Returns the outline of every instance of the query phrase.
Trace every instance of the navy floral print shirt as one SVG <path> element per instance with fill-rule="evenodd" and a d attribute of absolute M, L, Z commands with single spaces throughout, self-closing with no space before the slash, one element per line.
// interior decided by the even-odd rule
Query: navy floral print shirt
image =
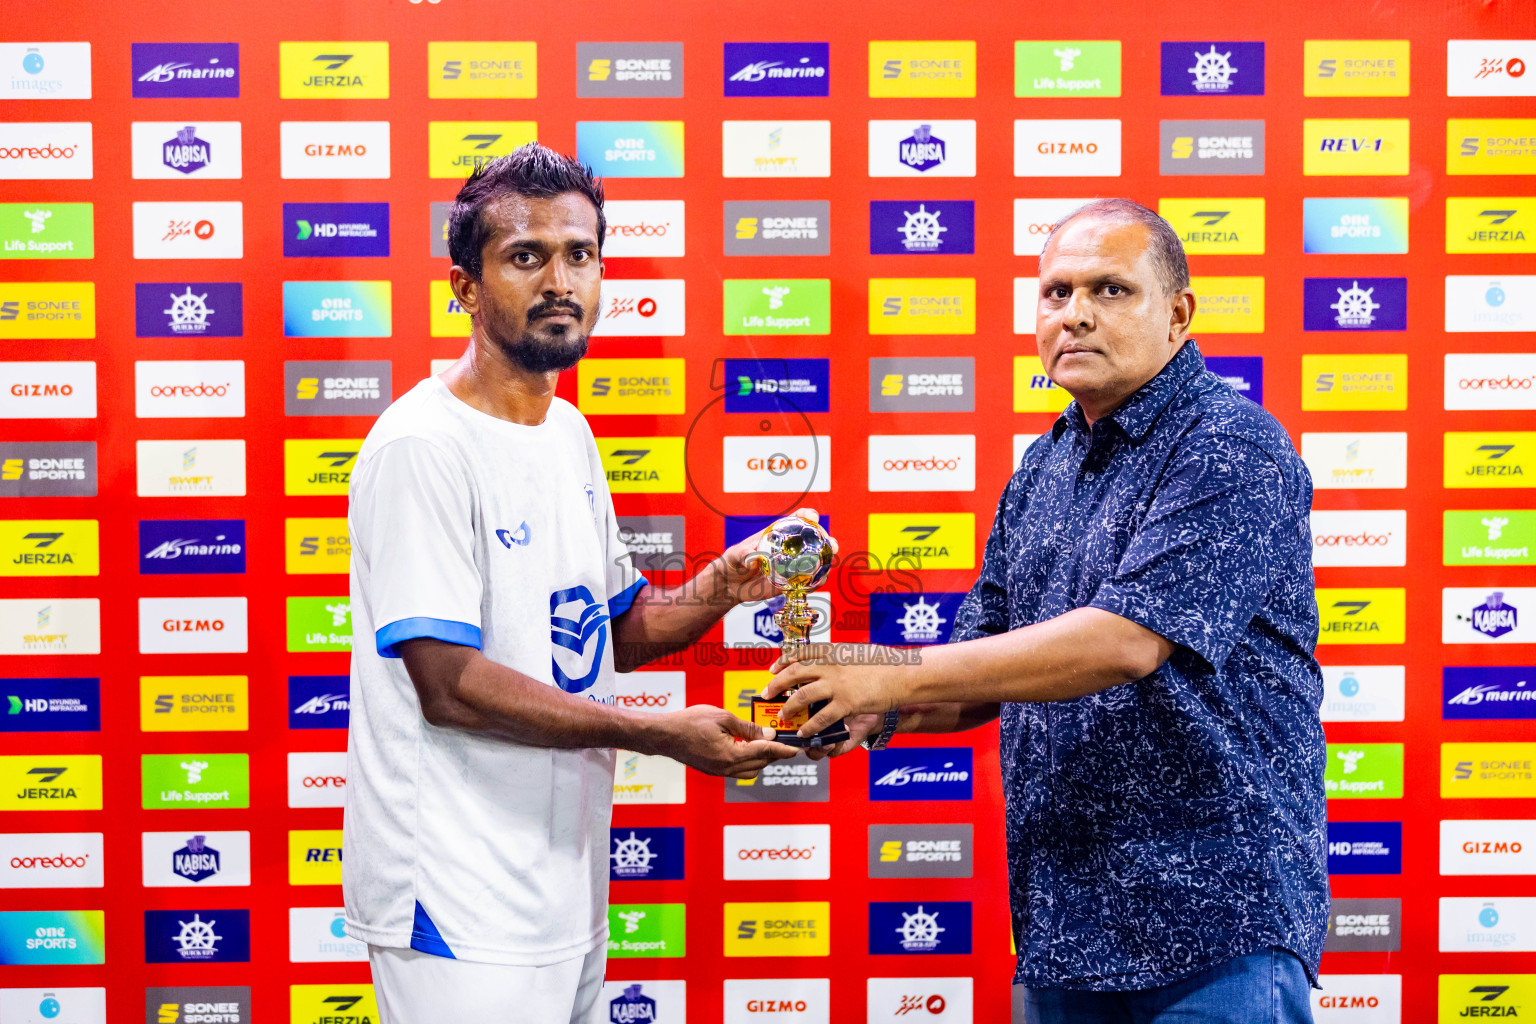
<path fill-rule="evenodd" d="M 1156 377 L 1090 429 L 1075 401 L 1030 448 L 1002 494 L 978 580 L 957 613 L 954 642 L 1001 633 L 1087 606 L 1105 609 L 1151 629 L 1176 644 L 1171 658 L 1149 677 L 1069 701 L 1002 704 L 1000 737 L 1013 925 L 1019 949 L 1016 983 L 1041 988 L 1133 990 L 1168 984 L 1248 953 L 1279 945 L 1300 956 L 1315 981 L 1329 911 L 1320 670 L 1313 656 L 1318 630 L 1309 524 L 1311 478 L 1279 422 L 1210 372 L 1191 339 Z"/>

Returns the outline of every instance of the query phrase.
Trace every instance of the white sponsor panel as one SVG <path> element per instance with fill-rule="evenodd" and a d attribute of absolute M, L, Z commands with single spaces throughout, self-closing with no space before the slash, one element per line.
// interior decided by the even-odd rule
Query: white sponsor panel
<path fill-rule="evenodd" d="M 136 417 L 141 418 L 166 418 L 243 417 L 245 413 L 245 363 L 241 360 L 193 361 L 135 361 Z"/>
<path fill-rule="evenodd" d="M 1494 585 L 1482 587 L 1442 588 L 1442 643 L 1484 643 L 1515 644 L 1536 642 L 1536 587 L 1505 587 Z"/>
<path fill-rule="evenodd" d="M 803 978 L 765 978 L 761 979 L 725 979 L 723 983 L 724 993 L 724 1024 L 830 1024 L 830 980 Z"/>
<path fill-rule="evenodd" d="M 1310 990 L 1314 1024 L 1401 1024 L 1402 990 L 1402 976 L 1392 974 L 1339 975 L 1318 975 L 1319 988 Z"/>
<path fill-rule="evenodd" d="M 1447 95 L 1452 97 L 1463 96 L 1496 96 L 1505 97 L 1536 96 L 1536 44 L 1536 40 L 1493 39 L 1489 40 L 1447 40 Z"/>
<path fill-rule="evenodd" d="M 344 928 L 345 914 L 343 907 L 290 907 L 289 912 L 289 960 L 294 963 L 341 962 L 367 963 L 368 959 L 368 945 L 346 935 Z"/>
<path fill-rule="evenodd" d="M 641 711 L 664 712 L 680 711 L 687 706 L 686 687 L 686 673 L 679 671 L 641 671 L 614 674 L 615 706 L 622 709 Z"/>
<path fill-rule="evenodd" d="M 723 440 L 723 490 L 728 493 L 823 492 L 830 490 L 830 437 L 783 437 L 725 436 Z"/>
<path fill-rule="evenodd" d="M 61 362 L 0 362 L 0 419 L 41 419 L 96 418 L 97 412 L 96 365 L 94 361 L 65 361 Z"/>
<path fill-rule="evenodd" d="M 91 179 L 93 175 L 93 133 L 91 122 L 0 122 L 0 180 L 52 180 Z"/>
<path fill-rule="evenodd" d="M 1301 456 L 1309 470 L 1315 489 L 1400 489 L 1406 487 L 1407 459 L 1407 436 L 1406 432 L 1342 433 L 1305 433 L 1301 434 Z"/>
<path fill-rule="evenodd" d="M 248 650 L 247 599 L 243 597 L 187 597 L 183 598 L 140 598 L 138 607 L 140 653 L 244 653 Z"/>
<path fill-rule="evenodd" d="M 1440 875 L 1536 875 L 1536 820 L 1441 820 L 1440 825 Z"/>
<path fill-rule="evenodd" d="M 1021 120 L 1014 120 L 1014 175 L 1022 177 L 1058 176 L 1065 177 L 1120 176 L 1121 172 L 1121 120 L 1115 119 Z"/>
<path fill-rule="evenodd" d="M 732 608 L 723 618 L 724 642 L 726 647 L 779 647 L 782 640 L 782 632 L 771 617 L 779 605 L 778 599 L 767 601 L 743 603 Z M 818 615 L 811 629 L 809 640 L 814 643 L 829 642 L 832 617 L 831 596 L 823 590 L 808 595 L 808 604 Z"/>
<path fill-rule="evenodd" d="M 830 177 L 830 120 L 792 121 L 726 121 L 722 122 L 722 176 L 727 178 L 740 177 L 764 178 L 801 177 Z"/>
<path fill-rule="evenodd" d="M 251 884 L 250 832 L 246 831 L 203 831 L 187 830 L 142 833 L 142 884 L 146 887 L 245 887 Z"/>
<path fill-rule="evenodd" d="M 682 764 L 662 755 L 647 755 L 619 749 L 616 753 L 613 803 L 618 804 L 683 804 L 686 798 L 686 769 Z"/>
<path fill-rule="evenodd" d="M 1014 224 L 1014 255 L 1039 256 L 1042 252 L 1047 238 L 1055 224 L 1068 214 L 1090 200 L 1080 198 L 1049 198 L 1045 199 L 1015 199 L 1013 204 Z"/>
<path fill-rule="evenodd" d="M 1439 901 L 1439 952 L 1536 952 L 1536 897 L 1441 897 Z"/>
<path fill-rule="evenodd" d="M 131 131 L 132 175 L 135 179 L 240 179 L 242 175 L 242 126 L 240 121 L 186 121 L 133 122 Z"/>
<path fill-rule="evenodd" d="M 386 179 L 390 177 L 390 123 L 386 121 L 285 121 L 280 123 L 280 166 L 282 179 Z"/>
<path fill-rule="evenodd" d="M 1320 711 L 1321 720 L 1325 722 L 1358 721 L 1403 721 L 1405 716 L 1405 667 L 1400 665 L 1348 666 L 1323 665 L 1324 695 Z"/>
<path fill-rule="evenodd" d="M 661 336 L 678 337 L 686 334 L 685 297 L 685 281 L 681 279 L 607 279 L 602 283 L 599 316 L 592 332 L 593 336 L 616 337 Z"/>
<path fill-rule="evenodd" d="M 685 202 L 681 200 L 608 200 L 603 207 L 607 228 L 603 248 L 603 257 L 680 257 L 685 256 Z M 613 282 L 604 282 L 604 289 Z"/>
<path fill-rule="evenodd" d="M 1445 280 L 1444 330 L 1449 333 L 1494 332 L 1536 332 L 1536 275 L 1448 275 Z"/>
<path fill-rule="evenodd" d="M 1036 331 L 1036 324 L 1039 295 L 1039 277 L 1013 278 L 1013 333 L 1020 335 L 1034 335 Z"/>
<path fill-rule="evenodd" d="M 0 599 L 0 655 L 17 654 L 100 654 L 100 601 L 95 598 L 78 599 L 39 597 L 23 599 Z"/>
<path fill-rule="evenodd" d="M 870 120 L 868 128 L 868 173 L 870 177 L 974 177 L 976 173 L 976 122 L 972 120 L 939 120 L 914 118 L 901 120 Z M 935 160 L 936 144 L 942 144 L 943 160 Z M 922 156 L 914 157 L 913 147 L 923 147 Z"/>
<path fill-rule="evenodd" d="M 1406 510 L 1317 510 L 1311 512 L 1314 565 L 1321 567 L 1402 566 L 1406 564 Z"/>
<path fill-rule="evenodd" d="M 87 42 L 0 42 L 0 99 L 28 99 L 33 100 L 92 99 L 91 43 Z"/>
<path fill-rule="evenodd" d="M 830 824 L 801 824 L 797 825 L 724 825 L 724 879 L 732 880 L 830 879 Z"/>
<path fill-rule="evenodd" d="M 1445 354 L 1445 409 L 1450 410 L 1536 410 L 1536 353 L 1470 354 L 1449 354 Z"/>
<path fill-rule="evenodd" d="M 136 442 L 137 495 L 142 496 L 185 496 L 189 495 L 240 496 L 246 494 L 245 440 L 190 440 L 140 440 Z"/>
<path fill-rule="evenodd" d="M 103 851 L 103 833 L 84 832 L 80 833 L 0 833 L 0 889 L 43 888 L 99 888 L 104 886 Z"/>
<path fill-rule="evenodd" d="M 243 257 L 243 210 L 241 202 L 192 201 L 188 202 L 133 202 L 133 247 L 135 259 L 238 259 Z"/>
<path fill-rule="evenodd" d="M 107 1024 L 105 988 L 71 988 L 51 987 L 47 988 L 0 988 L 0 1021 L 18 1024 Z M 44 1014 L 42 1008 L 47 1000 L 49 1013 Z"/>
<path fill-rule="evenodd" d="M 598 1005 L 601 1020 L 621 1024 L 662 1024 L 687 1021 L 686 982 L 681 980 L 651 981 L 618 980 L 604 982 Z M 654 1016 L 637 1016 L 626 1013 L 626 1006 L 636 1005 L 631 996 L 638 998 L 640 1006 L 646 1006 L 644 999 L 654 1000 Z"/>
<path fill-rule="evenodd" d="M 288 804 L 289 808 L 310 807 L 343 807 L 346 788 L 347 756 L 345 751 L 331 752 L 289 752 L 287 756 L 288 782 Z"/>
<path fill-rule="evenodd" d="M 872 977 L 867 980 L 867 1020 L 872 1024 L 894 1020 L 920 1021 L 924 1024 L 973 1024 L 973 979 L 969 977 L 932 977 L 880 978 Z"/>
<path fill-rule="evenodd" d="M 1015 469 L 1019 466 L 1028 447 L 1042 435 L 1038 434 L 1012 434 L 1013 459 L 1012 464 Z"/>
<path fill-rule="evenodd" d="M 868 490 L 873 491 L 975 491 L 976 435 L 961 435 L 870 435 L 868 441 Z"/>

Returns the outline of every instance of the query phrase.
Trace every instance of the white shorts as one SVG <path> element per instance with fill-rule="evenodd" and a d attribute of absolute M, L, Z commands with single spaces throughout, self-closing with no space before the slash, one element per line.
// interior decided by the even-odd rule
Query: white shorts
<path fill-rule="evenodd" d="M 441 1024 L 462 1021 L 478 1024 L 604 1024 L 599 1005 L 606 965 L 606 943 L 586 955 L 541 968 L 462 961 L 406 949 L 369 946 L 369 958 L 381 1024 Z"/>

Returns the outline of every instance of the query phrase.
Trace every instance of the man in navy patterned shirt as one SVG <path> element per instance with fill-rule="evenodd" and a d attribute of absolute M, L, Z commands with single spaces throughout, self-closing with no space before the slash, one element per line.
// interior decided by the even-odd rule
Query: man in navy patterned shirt
<path fill-rule="evenodd" d="M 799 686 L 786 711 L 831 700 L 800 732 L 807 736 L 846 715 L 855 738 L 878 748 L 895 732 L 949 732 L 999 717 L 1013 924 L 1028 1023 L 1311 1021 L 1308 990 L 1317 973 L 1328 913 L 1321 673 L 1313 655 L 1318 632 L 1309 529 L 1311 479 L 1280 423 L 1208 371 L 1189 330 L 1196 303 L 1179 237 L 1156 213 L 1126 200 L 1097 200 L 1056 225 L 1041 256 L 1036 338 L 1047 375 L 1076 399 L 1031 447 L 1002 494 L 979 578 L 958 612 L 951 644 L 923 650 L 920 663 L 891 666 L 871 651 L 820 649 L 777 669 L 768 696 Z"/>

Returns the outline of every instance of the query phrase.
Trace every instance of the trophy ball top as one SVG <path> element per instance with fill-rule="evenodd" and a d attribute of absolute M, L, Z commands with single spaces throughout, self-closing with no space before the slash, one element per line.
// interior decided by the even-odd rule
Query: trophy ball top
<path fill-rule="evenodd" d="M 759 541 L 757 550 L 765 560 L 765 573 L 776 587 L 812 590 L 823 584 L 830 573 L 833 556 L 832 539 L 819 524 L 791 515 L 776 520 L 764 533 Z"/>

